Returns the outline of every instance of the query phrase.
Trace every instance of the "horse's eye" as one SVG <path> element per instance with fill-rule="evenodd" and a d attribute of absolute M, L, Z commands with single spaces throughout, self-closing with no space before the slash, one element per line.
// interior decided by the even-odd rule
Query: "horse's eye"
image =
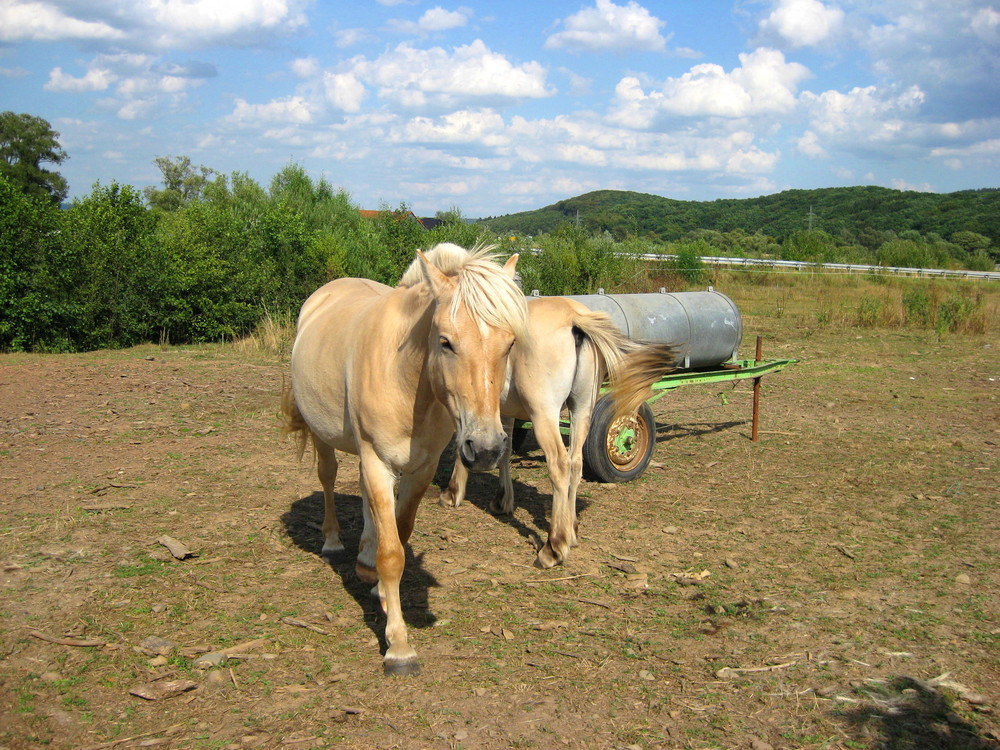
<path fill-rule="evenodd" d="M 439 339 L 439 344 L 444 351 L 453 352 L 454 349 L 450 341 L 447 337 L 441 336 Z"/>

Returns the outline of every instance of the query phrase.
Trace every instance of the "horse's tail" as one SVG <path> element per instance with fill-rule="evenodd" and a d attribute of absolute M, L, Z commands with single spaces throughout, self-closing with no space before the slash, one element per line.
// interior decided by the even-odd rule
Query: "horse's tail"
<path fill-rule="evenodd" d="M 623 334 L 606 313 L 594 311 L 574 316 L 573 327 L 592 343 L 608 379 L 609 390 L 614 401 L 616 418 L 633 412 L 652 394 L 651 386 L 675 368 L 675 349 L 669 345 L 663 344 L 637 342 Z"/>
<path fill-rule="evenodd" d="M 292 435 L 295 440 L 298 458 L 301 460 L 311 436 L 311 432 L 295 401 L 293 392 L 290 384 L 286 383 L 283 390 L 281 402 L 281 408 L 283 420 L 282 434 L 286 436 Z"/>

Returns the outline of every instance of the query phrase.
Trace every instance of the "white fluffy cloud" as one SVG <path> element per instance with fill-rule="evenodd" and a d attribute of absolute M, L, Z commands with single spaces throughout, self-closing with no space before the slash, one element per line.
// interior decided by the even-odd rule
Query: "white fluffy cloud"
<path fill-rule="evenodd" d="M 214 66 L 203 63 L 191 62 L 184 64 L 160 63 L 155 56 L 136 53 L 99 54 L 88 62 L 82 75 L 73 75 L 58 67 L 51 70 L 44 89 L 51 92 L 77 94 L 109 91 L 111 95 L 99 101 L 102 108 L 116 112 L 121 119 L 135 120 L 161 111 L 174 109 L 184 104 L 188 91 L 217 74 Z"/>
<path fill-rule="evenodd" d="M 636 77 L 624 77 L 618 84 L 611 117 L 616 123 L 643 130 L 654 127 L 659 119 L 680 117 L 691 118 L 707 117 L 738 118 L 762 115 L 779 115 L 791 112 L 795 108 L 798 85 L 810 72 L 800 64 L 786 61 L 781 52 L 771 49 L 760 48 L 753 52 L 739 55 L 741 66 L 728 73 L 717 64 L 699 64 L 677 78 L 669 78 L 659 87 L 647 91 Z"/>
<path fill-rule="evenodd" d="M 306 0 L 241 0 L 235 3 L 216 0 L 142 0 L 124 3 L 97 2 L 84 4 L 70 0 L 1 0 L 0 5 L 0 41 L 11 42 L 30 40 L 77 40 L 82 42 L 105 41 L 128 47 L 169 49 L 197 47 L 221 42 L 252 43 L 273 34 L 285 34 L 303 28 L 306 19 L 302 9 Z"/>
<path fill-rule="evenodd" d="M 238 123 L 249 122 L 254 124 L 265 123 L 291 123 L 304 124 L 312 122 L 313 118 L 312 106 L 303 98 L 298 96 L 294 96 L 276 100 L 263 104 L 251 104 L 242 99 L 236 99 L 234 110 L 229 117 L 233 121 Z"/>
<path fill-rule="evenodd" d="M 491 110 L 460 110 L 437 118 L 415 117 L 407 122 L 396 137 L 397 140 L 413 143 L 417 142 L 443 144 L 480 144 L 489 148 L 508 144 L 510 139 L 504 134 L 505 126 L 502 116 Z"/>
<path fill-rule="evenodd" d="M 88 21 L 74 18 L 71 13 L 64 13 L 59 3 L 54 2 L 14 0 L 3 0 L 0 4 L 0 42 L 15 42 L 28 40 L 37 41 L 51 41 L 72 39 L 117 41 L 126 38 L 125 32 L 108 23 L 97 21 Z"/>
<path fill-rule="evenodd" d="M 477 41 L 450 51 L 440 47 L 421 49 L 404 43 L 376 58 L 355 57 L 330 70 L 323 70 L 315 58 L 296 59 L 289 68 L 302 82 L 293 98 L 303 106 L 289 107 L 289 97 L 256 106 L 241 99 L 228 121 L 248 125 L 257 117 L 269 122 L 285 118 L 288 123 L 307 123 L 302 114 L 307 109 L 312 119 L 319 118 L 325 110 L 328 116 L 360 114 L 373 95 L 391 120 L 404 120 L 393 113 L 420 112 L 425 114 L 406 130 L 396 132 L 401 142 L 420 133 L 433 140 L 446 141 L 445 133 L 457 133 L 488 121 L 495 124 L 500 115 L 484 113 L 522 100 L 549 97 L 555 92 L 546 83 L 547 71 L 535 62 L 516 64 Z M 437 112 L 436 116 L 427 116 L 425 112 Z"/>
<path fill-rule="evenodd" d="M 844 21 L 844 12 L 838 8 L 828 6 L 818 0 L 778 0 L 776 6 L 769 16 L 760 23 L 760 28 L 767 38 L 778 38 L 781 47 L 791 48 L 807 47 L 820 44 L 839 31 Z"/>
<path fill-rule="evenodd" d="M 887 146 L 907 142 L 914 134 L 913 128 L 907 124 L 925 99 L 924 93 L 915 86 L 895 95 L 881 91 L 873 86 L 852 88 L 847 94 L 831 90 L 818 95 L 808 92 L 803 93 L 802 100 L 810 114 L 811 130 L 817 137 L 816 146 L 822 141 L 834 142 L 841 147 L 857 147 L 870 148 L 878 145 Z"/>
<path fill-rule="evenodd" d="M 105 68 L 92 67 L 83 76 L 77 77 L 64 73 L 61 67 L 56 67 L 51 71 L 49 80 L 44 86 L 45 91 L 60 92 L 81 93 L 107 90 L 117 78 L 111 71 Z"/>
<path fill-rule="evenodd" d="M 381 99 L 409 108 L 440 107 L 455 107 L 478 101 L 499 103 L 546 97 L 555 93 L 546 84 L 546 71 L 539 63 L 531 62 L 516 65 L 500 54 L 492 51 L 480 40 L 458 47 L 451 52 L 439 47 L 422 50 L 404 43 L 374 60 L 355 60 L 351 72 L 359 79 L 374 87 Z"/>
<path fill-rule="evenodd" d="M 611 0 L 596 0 L 595 6 L 581 10 L 561 21 L 564 29 L 549 36 L 545 43 L 545 48 L 584 52 L 615 51 L 663 51 L 666 46 L 666 40 L 660 32 L 665 23 L 651 14 L 648 10 L 632 0 L 622 6 L 615 5 Z"/>
<path fill-rule="evenodd" d="M 453 11 L 445 10 L 439 5 L 424 12 L 417 22 L 410 21 L 394 20 L 390 22 L 390 28 L 400 33 L 423 35 L 460 28 L 467 24 L 472 14 L 471 10 L 464 8 Z"/>

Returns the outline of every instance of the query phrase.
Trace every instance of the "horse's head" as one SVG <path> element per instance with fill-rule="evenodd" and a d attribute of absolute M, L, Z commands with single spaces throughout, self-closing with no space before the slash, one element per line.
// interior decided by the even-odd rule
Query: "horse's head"
<path fill-rule="evenodd" d="M 448 409 L 455 421 L 459 456 L 469 470 L 488 470 L 495 467 L 504 447 L 504 433 L 499 410 L 501 392 L 505 384 L 508 355 L 516 337 L 524 335 L 526 324 L 525 297 L 513 279 L 518 256 L 512 256 L 502 268 L 484 253 L 473 253 L 454 275 L 446 274 L 420 252 L 421 265 L 425 281 L 435 300 L 428 345 L 428 370 L 435 395 Z"/>

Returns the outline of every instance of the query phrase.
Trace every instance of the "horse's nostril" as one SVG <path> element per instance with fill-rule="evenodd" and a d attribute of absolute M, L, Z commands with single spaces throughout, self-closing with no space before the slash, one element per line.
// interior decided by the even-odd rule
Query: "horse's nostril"
<path fill-rule="evenodd" d="M 466 466 L 473 466 L 476 461 L 477 453 L 473 439 L 467 439 L 462 444 L 460 449 L 461 459 Z"/>

